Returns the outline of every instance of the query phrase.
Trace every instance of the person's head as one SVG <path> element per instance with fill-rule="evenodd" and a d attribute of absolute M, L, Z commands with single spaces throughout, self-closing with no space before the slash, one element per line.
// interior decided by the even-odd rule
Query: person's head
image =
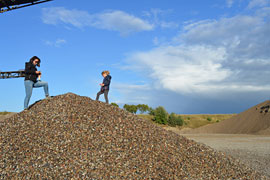
<path fill-rule="evenodd" d="M 103 77 L 105 77 L 111 73 L 108 71 L 104 71 L 101 73 Z"/>
<path fill-rule="evenodd" d="M 39 60 L 41 59 L 36 56 L 33 56 L 30 60 L 30 62 L 34 65 L 38 65 L 36 66 L 40 67 L 41 60 Z"/>

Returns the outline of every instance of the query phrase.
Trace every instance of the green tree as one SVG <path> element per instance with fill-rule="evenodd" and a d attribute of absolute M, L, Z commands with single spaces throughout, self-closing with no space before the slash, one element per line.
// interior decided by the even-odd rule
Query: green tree
<path fill-rule="evenodd" d="M 156 108 L 155 111 L 154 120 L 155 122 L 161 124 L 165 124 L 165 126 L 168 122 L 168 114 L 164 107 L 160 106 Z"/>
<path fill-rule="evenodd" d="M 182 126 L 184 122 L 182 118 L 180 118 L 182 117 L 175 114 L 176 113 L 171 113 L 168 119 L 168 125 L 173 127 L 178 126 Z"/>
<path fill-rule="evenodd" d="M 137 107 L 141 114 L 145 114 L 144 113 L 149 111 L 149 106 L 145 104 L 140 104 L 138 105 L 137 106 Z"/>
<path fill-rule="evenodd" d="M 154 109 L 151 107 L 150 106 L 148 113 L 150 115 L 154 116 L 155 114 L 155 109 Z"/>
<path fill-rule="evenodd" d="M 136 114 L 138 109 L 136 105 L 131 105 L 125 104 L 123 107 L 126 111 Z"/>
<path fill-rule="evenodd" d="M 118 107 L 119 107 L 119 105 L 115 103 L 111 103 L 111 105 Z"/>

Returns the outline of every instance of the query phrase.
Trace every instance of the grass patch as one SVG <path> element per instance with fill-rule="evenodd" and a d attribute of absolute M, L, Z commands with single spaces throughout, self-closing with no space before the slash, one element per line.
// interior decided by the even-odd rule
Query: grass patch
<path fill-rule="evenodd" d="M 182 128 L 197 128 L 206 125 L 220 122 L 226 119 L 228 119 L 236 115 L 237 114 L 197 114 L 193 115 L 176 115 L 181 117 L 184 121 Z M 154 123 L 152 120 L 153 118 L 153 116 L 142 114 L 143 115 L 138 115 L 140 118 L 148 120 L 153 122 Z"/>
<path fill-rule="evenodd" d="M 145 119 L 151 121 L 153 121 L 151 120 L 155 117 L 152 115 L 142 114 L 138 114 L 137 116 L 143 119 Z"/>
<path fill-rule="evenodd" d="M 184 125 L 185 128 L 196 128 L 209 124 L 217 123 L 230 118 L 236 115 L 237 114 L 197 114 L 193 115 L 181 115 L 184 120 L 186 123 Z"/>
<path fill-rule="evenodd" d="M 10 112 L 3 111 L 5 112 L 0 112 L 0 115 L 6 115 L 10 113 Z"/>

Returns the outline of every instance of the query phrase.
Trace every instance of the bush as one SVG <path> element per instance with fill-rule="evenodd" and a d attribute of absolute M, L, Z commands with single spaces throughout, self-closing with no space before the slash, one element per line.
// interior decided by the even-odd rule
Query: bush
<path fill-rule="evenodd" d="M 168 119 L 168 125 L 173 127 L 178 126 L 182 126 L 184 122 L 182 118 L 181 117 L 176 115 L 175 113 L 171 113 Z"/>
<path fill-rule="evenodd" d="M 148 113 L 150 115 L 154 116 L 155 114 L 155 110 L 154 109 L 150 107 Z"/>
<path fill-rule="evenodd" d="M 208 121 L 212 121 L 212 120 L 209 116 L 207 119 Z"/>
<path fill-rule="evenodd" d="M 137 107 L 141 114 L 143 114 L 148 111 L 150 110 L 148 109 L 150 109 L 148 105 L 144 104 L 140 104 L 138 105 L 137 106 Z"/>
<path fill-rule="evenodd" d="M 115 103 L 111 103 L 111 105 L 118 107 L 119 107 L 119 105 Z"/>
<path fill-rule="evenodd" d="M 168 125 L 168 114 L 164 107 L 160 106 L 156 108 L 154 112 L 154 121 L 157 123 L 166 125 L 167 123 Z"/>
<path fill-rule="evenodd" d="M 221 121 L 217 120 L 216 123 L 217 121 L 217 123 Z"/>
<path fill-rule="evenodd" d="M 132 113 L 136 114 L 138 109 L 136 105 L 131 105 L 125 104 L 123 108 L 127 111 L 131 113 Z"/>

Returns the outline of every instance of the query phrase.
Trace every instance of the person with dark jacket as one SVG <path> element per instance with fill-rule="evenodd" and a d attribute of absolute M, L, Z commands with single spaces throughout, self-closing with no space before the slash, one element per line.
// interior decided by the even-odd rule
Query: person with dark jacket
<path fill-rule="evenodd" d="M 38 80 L 40 78 L 41 74 L 41 72 L 37 70 L 36 66 L 40 67 L 41 60 L 36 56 L 35 56 L 31 58 L 29 62 L 26 62 L 25 67 L 25 82 L 24 80 L 26 95 L 24 102 L 24 109 L 27 109 L 29 104 L 30 99 L 32 95 L 32 92 L 33 88 L 37 88 L 42 87 L 44 88 L 45 96 L 48 97 L 49 97 L 48 83 Z"/>
<path fill-rule="evenodd" d="M 109 104 L 108 95 L 110 87 L 110 85 L 112 77 L 110 76 L 110 72 L 108 71 L 104 71 L 101 73 L 103 77 L 104 77 L 103 82 L 101 85 L 100 83 L 101 89 L 97 94 L 96 98 L 97 102 L 99 100 L 99 96 L 102 94 L 104 94 L 104 96 L 107 104 L 108 102 Z"/>

